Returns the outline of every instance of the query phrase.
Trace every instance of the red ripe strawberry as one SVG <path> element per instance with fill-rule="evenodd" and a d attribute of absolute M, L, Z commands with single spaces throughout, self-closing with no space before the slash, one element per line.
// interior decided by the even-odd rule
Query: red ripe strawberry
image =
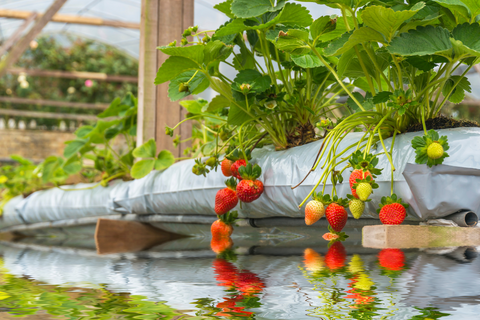
<path fill-rule="evenodd" d="M 230 169 L 233 176 L 238 179 L 241 180 L 242 178 L 239 173 L 239 168 L 247 165 L 246 161 L 242 159 L 236 161 L 232 164 Z"/>
<path fill-rule="evenodd" d="M 330 246 L 326 255 L 325 256 L 325 263 L 330 270 L 334 271 L 341 268 L 345 266 L 345 262 L 347 257 L 346 251 L 343 245 L 340 241 L 336 241 Z"/>
<path fill-rule="evenodd" d="M 339 235 L 334 233 L 332 233 L 328 232 L 330 233 L 326 233 L 321 237 L 324 239 L 328 241 L 335 240 L 333 239 L 338 239 L 339 237 Z"/>
<path fill-rule="evenodd" d="M 224 176 L 228 177 L 232 176 L 232 174 L 231 167 L 234 162 L 226 158 L 221 162 L 221 170 Z"/>
<path fill-rule="evenodd" d="M 401 224 L 404 220 L 406 216 L 406 209 L 409 205 L 403 203 L 401 198 L 397 200 L 397 196 L 393 193 L 391 197 L 383 197 L 381 201 L 380 209 L 376 210 L 378 211 L 380 220 L 383 224 L 392 225 L 397 225 Z"/>
<path fill-rule="evenodd" d="M 326 211 L 326 218 L 333 230 L 337 232 L 341 232 L 341 231 L 344 227 L 345 226 L 347 221 L 348 215 L 343 205 L 341 205 L 335 202 L 332 203 L 327 206 Z M 339 199 L 340 204 L 341 203 L 345 202 L 344 201 L 343 199 Z"/>
<path fill-rule="evenodd" d="M 255 274 L 247 270 L 245 270 L 237 274 L 236 284 L 239 290 L 242 294 L 247 295 L 257 294 L 261 292 L 265 286 L 261 279 Z"/>
<path fill-rule="evenodd" d="M 213 237 L 211 241 L 211 248 L 215 253 L 219 254 L 226 250 L 231 248 L 233 246 L 233 242 L 231 238 L 229 237 Z"/>
<path fill-rule="evenodd" d="M 261 168 L 257 165 L 253 166 L 249 163 L 248 165 L 239 169 L 239 171 L 243 180 L 239 182 L 236 189 L 238 198 L 243 202 L 251 202 L 259 198 L 264 191 L 264 187 L 262 181 L 256 180 L 261 174 Z"/>
<path fill-rule="evenodd" d="M 380 265 L 385 268 L 394 271 L 398 271 L 402 270 L 405 264 L 405 256 L 403 252 L 399 249 L 384 249 L 379 252 L 378 256 Z"/>
<path fill-rule="evenodd" d="M 238 270 L 233 264 L 223 259 L 218 259 L 218 258 L 213 261 L 213 266 L 215 274 L 215 278 L 218 282 L 218 286 L 225 286 L 231 288 L 235 286 L 236 275 Z"/>
<path fill-rule="evenodd" d="M 359 198 L 358 197 L 355 187 L 354 189 L 353 186 L 356 182 L 357 178 L 358 179 L 362 180 L 369 176 L 373 179 L 373 177 L 370 172 L 369 170 L 364 171 L 361 169 L 357 169 L 353 170 L 349 178 L 349 182 L 352 194 L 355 198 Z"/>
<path fill-rule="evenodd" d="M 214 239 L 215 238 L 226 238 L 230 237 L 233 232 L 233 228 L 231 224 L 227 224 L 219 219 L 212 223 L 211 228 L 211 233 Z"/>
<path fill-rule="evenodd" d="M 222 189 L 217 192 L 215 199 L 215 211 L 217 215 L 222 215 L 233 209 L 238 203 L 238 199 L 236 191 L 236 182 L 234 178 L 230 178 L 230 179 L 226 181 L 227 188 Z"/>

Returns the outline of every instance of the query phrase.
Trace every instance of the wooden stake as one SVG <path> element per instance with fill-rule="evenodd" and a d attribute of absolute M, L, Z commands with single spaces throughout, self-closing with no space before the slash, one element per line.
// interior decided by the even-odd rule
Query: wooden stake
<path fill-rule="evenodd" d="M 110 105 L 99 103 L 84 103 L 64 101 L 46 100 L 34 99 L 11 97 L 0 96 L 0 102 L 15 104 L 24 104 L 39 105 L 57 107 L 63 107 L 84 109 L 105 110 Z"/>
<path fill-rule="evenodd" d="M 0 57 L 8 51 L 14 43 L 18 41 L 25 30 L 30 24 L 37 16 L 37 12 L 32 12 L 26 19 L 22 25 L 12 34 L 10 38 L 6 40 L 0 49 Z"/>
<path fill-rule="evenodd" d="M 181 236 L 169 233 L 146 224 L 134 221 L 111 220 L 105 219 L 98 219 L 95 234 L 95 241 L 98 254 L 106 254 L 130 252 L 135 252 L 144 250 L 168 241 L 182 237 Z"/>

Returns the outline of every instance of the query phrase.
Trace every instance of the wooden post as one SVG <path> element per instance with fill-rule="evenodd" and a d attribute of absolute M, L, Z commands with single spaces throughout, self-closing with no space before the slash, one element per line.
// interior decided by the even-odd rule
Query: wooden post
<path fill-rule="evenodd" d="M 0 57 L 10 49 L 13 45 L 13 44 L 19 40 L 22 34 L 25 30 L 30 24 L 37 16 L 37 12 L 32 12 L 29 16 L 19 28 L 12 34 L 10 38 L 6 40 L 0 49 Z"/>
<path fill-rule="evenodd" d="M 176 39 L 181 40 L 183 31 L 193 25 L 194 11 L 194 0 L 142 0 L 142 14 L 140 42 L 139 72 L 137 145 L 141 145 L 151 138 L 155 138 L 158 151 L 165 149 L 172 151 L 176 157 L 183 156 L 183 150 L 191 144 L 185 143 L 176 149 L 172 143 L 173 139 L 165 134 L 165 125 L 172 127 L 185 118 L 186 112 L 177 102 L 171 102 L 167 95 L 168 83 L 157 86 L 153 85 L 157 70 L 168 57 L 155 48 L 159 46 L 166 45 Z M 191 137 L 191 123 L 184 123 L 175 131 L 174 135 L 180 135 L 182 140 Z"/>
<path fill-rule="evenodd" d="M 63 6 L 67 0 L 55 0 L 45 13 L 36 22 L 23 38 L 15 44 L 7 56 L 1 61 L 0 66 L 0 77 L 6 74 L 6 69 L 16 63 L 21 56 L 28 47 L 30 43 L 42 30 L 45 26 L 51 19 L 59 10 Z"/>

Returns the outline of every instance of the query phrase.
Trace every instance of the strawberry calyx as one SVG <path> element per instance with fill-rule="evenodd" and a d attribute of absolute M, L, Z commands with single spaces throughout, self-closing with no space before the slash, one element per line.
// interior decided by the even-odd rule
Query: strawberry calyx
<path fill-rule="evenodd" d="M 226 187 L 234 191 L 236 191 L 237 182 L 235 178 L 233 177 L 230 178 L 225 181 L 225 185 L 228 186 Z"/>
<path fill-rule="evenodd" d="M 418 136 L 413 139 L 411 143 L 413 148 L 415 149 L 416 155 L 415 162 L 418 164 L 427 164 L 427 166 L 431 167 L 435 165 L 442 164 L 445 158 L 450 156 L 446 152 L 449 148 L 447 136 L 440 136 L 435 130 L 431 129 L 422 137 Z"/>
<path fill-rule="evenodd" d="M 378 159 L 375 155 L 369 154 L 365 155 L 359 150 L 352 154 L 349 160 L 350 166 L 351 164 L 352 169 L 360 169 L 364 171 L 362 172 L 370 171 L 370 172 L 374 178 L 375 176 L 381 174 L 381 173 L 383 169 L 379 169 L 374 167 L 378 164 Z"/>
<path fill-rule="evenodd" d="M 397 194 L 393 194 L 389 197 L 382 197 L 381 202 L 379 205 L 379 208 L 377 209 L 377 213 L 380 213 L 381 209 L 385 206 L 391 204 L 397 203 L 401 205 L 406 209 L 410 206 L 409 205 L 405 203 L 403 203 L 401 198 L 397 198 Z"/>
<path fill-rule="evenodd" d="M 321 192 L 315 193 L 315 191 L 312 195 L 313 200 L 319 201 L 319 202 L 323 203 L 325 207 L 333 203 L 335 203 L 339 205 L 344 207 L 348 206 L 348 200 L 346 199 L 339 198 L 335 195 L 332 199 L 329 194 L 322 195 L 324 194 Z"/>
<path fill-rule="evenodd" d="M 230 160 L 232 161 L 243 160 L 247 161 L 252 159 L 251 152 L 251 150 L 245 150 L 245 153 L 241 151 L 241 150 L 237 148 L 232 152 L 226 155 L 225 157 Z M 246 159 L 245 157 L 246 155 Z"/>
<path fill-rule="evenodd" d="M 238 217 L 238 212 L 236 211 L 230 211 L 222 215 L 217 215 L 218 219 L 225 223 L 225 224 L 230 225 L 234 224 L 236 220 Z"/>
<path fill-rule="evenodd" d="M 253 167 L 251 163 L 249 163 L 245 166 L 243 166 L 239 167 L 238 171 L 243 180 L 251 180 L 253 181 L 260 177 L 260 176 L 262 172 L 261 167 L 256 164 Z"/>
<path fill-rule="evenodd" d="M 367 183 L 371 185 L 373 190 L 379 188 L 379 186 L 371 176 L 368 176 L 364 179 L 356 179 L 356 181 L 353 185 L 353 188 L 356 189 L 360 183 Z"/>
<path fill-rule="evenodd" d="M 328 227 L 329 233 L 338 236 L 330 241 L 328 246 L 330 247 L 334 242 L 341 241 L 345 241 L 349 236 L 344 232 L 339 232 L 335 231 L 330 225 Z"/>
<path fill-rule="evenodd" d="M 369 202 L 373 199 L 368 199 L 364 201 L 354 197 L 353 195 L 349 194 L 347 194 L 347 198 L 349 203 L 351 202 L 349 201 L 355 200 L 359 200 L 363 202 Z"/>
<path fill-rule="evenodd" d="M 234 250 L 235 249 L 229 248 L 217 254 L 216 258 L 219 259 L 223 259 L 229 262 L 235 262 L 237 259 L 237 255 Z"/>

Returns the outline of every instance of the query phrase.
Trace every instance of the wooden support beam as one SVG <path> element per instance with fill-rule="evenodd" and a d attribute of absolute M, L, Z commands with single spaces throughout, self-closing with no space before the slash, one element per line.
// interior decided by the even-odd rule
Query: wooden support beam
<path fill-rule="evenodd" d="M 29 17 L 27 17 L 23 24 L 10 36 L 10 38 L 5 41 L 0 49 L 0 57 L 8 51 L 13 45 L 13 44 L 19 40 L 22 34 L 25 30 L 37 16 L 37 12 L 32 12 Z"/>
<path fill-rule="evenodd" d="M 165 126 L 173 127 L 184 118 L 187 112 L 176 102 L 171 102 L 167 95 L 168 82 L 156 87 L 153 82 L 157 71 L 161 65 L 168 57 L 157 49 L 158 46 L 165 45 L 176 39 L 180 39 L 184 30 L 193 25 L 194 5 L 194 0 L 142 0 L 142 15 L 140 41 L 139 74 L 139 85 L 137 139 L 137 146 L 152 138 L 156 138 L 157 150 L 169 149 L 177 157 L 183 156 L 183 150 L 191 145 L 185 142 L 178 148 L 173 147 L 172 138 L 165 135 Z M 180 135 L 182 140 L 190 137 L 192 128 L 190 122 L 185 122 L 173 133 Z"/>
<path fill-rule="evenodd" d="M 14 45 L 9 53 L 0 63 L 0 77 L 6 74 L 6 69 L 15 64 L 29 46 L 31 41 L 35 39 L 36 37 L 51 19 L 66 2 L 68 0 L 55 0 L 52 4 L 47 10 L 35 23 L 32 27 L 23 38 Z"/>
<path fill-rule="evenodd" d="M 22 110 L 4 109 L 0 109 L 0 115 L 5 115 L 15 117 L 41 118 L 50 119 L 73 120 L 98 121 L 98 118 L 94 115 L 86 115 L 74 114 L 52 113 L 48 112 L 28 111 Z"/>
<path fill-rule="evenodd" d="M 57 107 L 66 107 L 73 108 L 86 109 L 105 110 L 110 105 L 106 104 L 95 103 L 97 104 L 89 103 L 83 103 L 63 101 L 45 100 L 32 99 L 12 97 L 5 97 L 0 96 L 0 102 L 15 104 L 20 104 L 39 105 Z"/>
<path fill-rule="evenodd" d="M 113 20 L 105 20 L 100 18 L 80 16 L 67 15 L 63 14 L 55 14 L 50 21 L 54 22 L 86 25 L 103 26 L 108 26 L 122 28 L 136 29 L 140 29 L 140 25 L 139 23 L 119 21 Z M 28 11 L 1 9 L 0 10 L 0 17 L 6 18 L 21 19 L 27 19 L 32 12 Z"/>
<path fill-rule="evenodd" d="M 15 74 L 24 74 L 32 76 L 49 77 L 53 77 L 71 79 L 88 79 L 101 81 L 114 82 L 126 82 L 137 83 L 139 78 L 135 76 L 117 75 L 108 75 L 103 73 L 76 71 L 49 70 L 30 69 L 20 68 L 9 68 L 6 73 Z"/>

